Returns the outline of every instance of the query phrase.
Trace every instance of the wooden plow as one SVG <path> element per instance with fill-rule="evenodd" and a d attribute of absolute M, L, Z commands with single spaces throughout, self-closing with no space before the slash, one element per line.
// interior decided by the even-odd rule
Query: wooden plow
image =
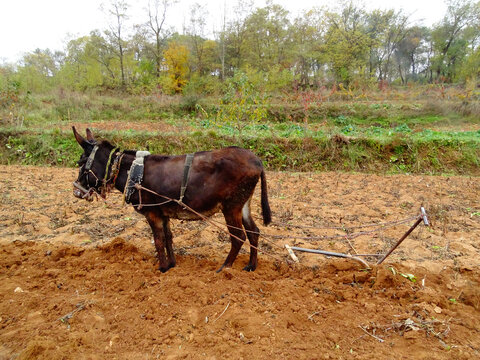
<path fill-rule="evenodd" d="M 285 248 L 286 248 L 290 256 L 294 262 L 298 263 L 299 261 L 294 251 L 304 252 L 318 254 L 331 257 L 335 257 L 349 259 L 356 261 L 370 269 L 370 265 L 361 257 L 376 257 L 380 258 L 376 263 L 376 265 L 379 265 L 384 262 L 384 261 L 411 233 L 423 220 L 424 226 L 429 226 L 429 221 L 425 209 L 421 206 L 420 213 L 415 222 L 402 236 L 385 254 L 356 254 L 354 255 L 334 252 L 317 249 L 309 249 L 300 247 L 292 246 L 285 244 Z"/>

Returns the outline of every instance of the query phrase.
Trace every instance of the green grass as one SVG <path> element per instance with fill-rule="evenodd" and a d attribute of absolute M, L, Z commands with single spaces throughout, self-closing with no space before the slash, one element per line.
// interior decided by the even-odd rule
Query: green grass
<path fill-rule="evenodd" d="M 107 139 L 124 148 L 149 150 L 154 153 L 174 154 L 191 152 L 233 145 L 249 148 L 261 157 L 268 169 L 301 171 L 334 170 L 391 173 L 456 174 L 480 175 L 480 129 L 477 118 L 459 111 L 463 105 L 451 102 L 437 102 L 424 99 L 409 101 L 392 99 L 359 102 L 343 101 L 326 102 L 313 105 L 306 110 L 302 104 L 272 100 L 265 119 L 250 122 L 225 120 L 218 116 L 220 106 L 217 98 L 186 100 L 179 97 L 124 96 L 68 93 L 61 93 L 30 96 L 18 102 L 13 109 L 0 109 L 2 124 L 0 128 L 0 162 L 4 164 L 27 164 L 61 166 L 74 166 L 81 152 L 70 130 L 72 124 L 95 124 L 97 137 Z M 102 130 L 107 122 L 111 131 Z M 153 125 L 164 124 L 160 128 Z"/>
<path fill-rule="evenodd" d="M 119 147 L 131 149 L 147 149 L 153 153 L 172 154 L 185 153 L 233 145 L 241 146 L 250 149 L 263 159 L 267 168 L 275 170 L 314 171 L 336 170 L 385 173 L 462 174 L 479 175 L 480 144 L 479 133 L 467 141 L 458 140 L 452 135 L 452 139 L 440 137 L 434 140 L 396 137 L 387 142 L 387 138 L 347 137 L 337 133 L 332 135 L 318 134 L 311 136 L 280 137 L 274 134 L 231 136 L 212 130 L 180 134 L 176 133 L 151 134 L 147 132 L 129 131 L 97 132 L 98 137 L 108 139 Z M 23 164 L 65 166 L 74 166 L 82 151 L 74 139 L 70 131 L 46 130 L 42 132 L 19 131 L 0 129 L 0 161 L 5 164 L 19 163 Z"/>

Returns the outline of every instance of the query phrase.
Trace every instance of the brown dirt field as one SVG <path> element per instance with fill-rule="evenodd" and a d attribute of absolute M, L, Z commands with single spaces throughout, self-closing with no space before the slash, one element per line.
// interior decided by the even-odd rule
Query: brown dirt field
<path fill-rule="evenodd" d="M 0 359 L 294 359 L 471 359 L 480 357 L 480 236 L 479 179 L 464 177 L 391 176 L 329 173 L 268 173 L 269 193 L 274 219 L 274 225 L 260 228 L 263 233 L 286 236 L 261 240 L 261 245 L 271 256 L 260 254 L 258 271 L 250 274 L 241 270 L 249 259 L 246 245 L 232 268 L 215 273 L 227 255 L 229 244 L 226 234 L 208 223 L 173 221 L 174 243 L 178 266 L 164 274 L 156 270 L 154 249 L 147 223 L 128 206 L 122 207 L 120 193 L 112 193 L 107 200 L 89 203 L 73 198 L 71 182 L 76 178 L 76 170 L 68 169 L 10 166 L 0 166 Z M 344 227 L 348 232 L 368 231 L 373 228 L 350 228 L 359 225 L 404 219 L 418 214 L 420 205 L 425 205 L 433 227 L 419 226 L 383 264 L 366 271 L 358 262 L 299 253 L 300 265 L 287 265 L 283 243 L 333 251 L 367 253 L 385 252 L 408 228 L 411 223 L 382 228 L 350 240 L 320 237 L 346 233 L 333 229 L 316 229 L 320 227 Z M 253 200 L 254 214 L 259 214 L 259 194 Z"/>

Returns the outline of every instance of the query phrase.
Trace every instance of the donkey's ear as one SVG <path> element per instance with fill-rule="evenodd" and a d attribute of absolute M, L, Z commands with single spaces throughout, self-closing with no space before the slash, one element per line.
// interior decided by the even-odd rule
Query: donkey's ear
<path fill-rule="evenodd" d="M 86 130 L 87 140 L 90 142 L 96 142 L 96 141 L 92 132 L 88 127 Z"/>
<path fill-rule="evenodd" d="M 91 149 L 91 145 L 77 132 L 75 127 L 73 125 L 72 128 L 76 140 L 83 149 L 87 151 L 87 150 Z"/>

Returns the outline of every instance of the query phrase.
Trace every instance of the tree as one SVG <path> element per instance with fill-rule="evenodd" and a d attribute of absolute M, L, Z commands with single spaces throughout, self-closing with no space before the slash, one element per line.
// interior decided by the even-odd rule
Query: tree
<path fill-rule="evenodd" d="M 327 62 L 332 73 L 335 81 L 339 81 L 348 85 L 353 79 L 364 79 L 369 77 L 369 73 L 365 71 L 371 44 L 371 40 L 366 31 L 366 12 L 351 1 L 341 3 L 340 13 L 326 12 L 326 19 L 328 24 L 328 28 L 322 50 L 326 57 Z"/>
<path fill-rule="evenodd" d="M 366 30 L 371 39 L 369 69 L 371 75 L 376 75 L 379 80 L 392 80 L 393 73 L 392 61 L 394 52 L 398 49 L 399 44 L 405 39 L 409 32 L 408 21 L 408 16 L 404 15 L 402 11 L 388 10 L 375 10 L 367 15 L 367 26 Z"/>
<path fill-rule="evenodd" d="M 163 51 L 166 44 L 166 40 L 169 35 L 169 31 L 164 28 L 167 15 L 168 8 L 174 4 L 175 2 L 171 0 L 151 0 L 148 4 L 148 17 L 147 28 L 153 36 L 153 46 L 149 46 L 153 54 L 155 63 L 155 73 L 158 78 L 160 76 L 162 60 L 163 60 Z"/>
<path fill-rule="evenodd" d="M 187 36 L 190 49 L 191 59 L 191 70 L 201 75 L 205 75 L 207 71 L 206 60 L 206 46 L 205 48 L 206 40 L 205 29 L 208 13 L 204 7 L 197 3 L 194 3 L 190 9 L 190 20 L 188 25 L 185 30 Z"/>
<path fill-rule="evenodd" d="M 324 41 L 327 28 L 324 19 L 325 9 L 320 9 L 316 8 L 306 12 L 300 17 L 296 18 L 289 30 L 293 47 L 293 71 L 299 75 L 299 79 L 301 86 L 305 87 L 309 85 L 311 75 L 315 78 L 321 77 L 326 61 L 325 57 L 321 50 Z"/>
<path fill-rule="evenodd" d="M 37 49 L 31 53 L 28 53 L 23 57 L 21 66 L 18 69 L 18 75 L 21 83 L 28 91 L 39 92 L 47 90 L 52 85 L 55 76 L 63 64 L 64 60 L 64 54 L 60 52 L 53 52 L 49 49 L 41 50 L 42 49 Z"/>
<path fill-rule="evenodd" d="M 480 23 L 480 3 L 474 3 L 470 0 L 447 0 L 447 13 L 441 22 L 435 25 L 432 32 L 432 43 L 434 54 L 432 61 L 432 71 L 438 79 L 449 81 L 453 80 L 457 71 L 468 53 L 469 39 L 473 34 L 478 34 L 478 30 Z M 474 26 L 477 30 L 472 32 L 467 30 Z"/>
<path fill-rule="evenodd" d="M 105 33 L 118 57 L 121 76 L 121 84 L 123 88 L 126 84 L 125 69 L 125 52 L 126 42 L 123 36 L 124 26 L 125 22 L 128 18 L 127 11 L 129 6 L 127 2 L 123 0 L 111 0 L 108 7 L 105 10 L 113 19 L 109 26 L 109 30 L 106 30 Z"/>
<path fill-rule="evenodd" d="M 57 72 L 63 63 L 65 55 L 61 52 L 53 52 L 49 49 L 41 50 L 42 49 L 37 49 L 31 53 L 27 53 L 23 58 L 23 62 L 24 66 L 28 66 L 33 67 L 41 74 L 46 77 L 53 77 Z"/>
<path fill-rule="evenodd" d="M 102 70 L 102 63 L 100 60 L 100 49 L 96 40 L 94 39 L 97 34 L 93 33 L 89 36 L 85 36 L 69 41 L 67 47 L 67 54 L 65 64 L 59 72 L 59 80 L 62 85 L 77 90 L 85 90 L 88 88 L 92 88 L 103 85 L 105 76 L 104 73 L 106 67 Z"/>
<path fill-rule="evenodd" d="M 250 13 L 253 6 L 253 1 L 249 0 L 239 0 L 233 11 L 234 16 L 231 21 L 229 21 L 226 27 L 225 40 L 225 45 L 226 49 L 225 56 L 225 67 L 224 71 L 226 75 L 233 76 L 236 69 L 240 69 L 244 64 L 246 60 L 245 57 L 246 48 L 245 44 L 246 38 L 246 24 L 245 20 L 249 13 Z"/>
<path fill-rule="evenodd" d="M 164 53 L 165 63 L 167 71 L 169 82 L 167 85 L 170 89 L 177 93 L 182 91 L 182 89 L 187 82 L 188 68 L 188 55 L 189 55 L 187 47 L 176 42 L 172 40 L 168 46 Z"/>
<path fill-rule="evenodd" d="M 222 16 L 221 27 L 221 31 L 214 31 L 215 40 L 218 44 L 218 55 L 220 62 L 220 79 L 223 81 L 225 78 L 225 71 L 226 49 L 226 28 L 227 22 L 226 6 L 226 0 L 224 3 Z"/>
<path fill-rule="evenodd" d="M 288 11 L 279 5 L 268 2 L 266 7 L 262 8 L 258 8 L 245 19 L 245 32 L 244 53 L 247 61 L 261 71 L 267 71 L 276 64 L 284 68 L 289 67 L 291 63 L 291 59 L 289 50 L 291 47 L 289 32 L 290 22 L 288 18 Z"/>
<path fill-rule="evenodd" d="M 406 84 L 410 78 L 412 80 L 417 80 L 420 73 L 428 69 L 428 40 L 430 32 L 427 27 L 413 26 L 408 31 L 406 36 L 398 44 L 395 51 L 395 57 L 398 68 L 398 73 L 400 77 L 402 84 Z"/>

